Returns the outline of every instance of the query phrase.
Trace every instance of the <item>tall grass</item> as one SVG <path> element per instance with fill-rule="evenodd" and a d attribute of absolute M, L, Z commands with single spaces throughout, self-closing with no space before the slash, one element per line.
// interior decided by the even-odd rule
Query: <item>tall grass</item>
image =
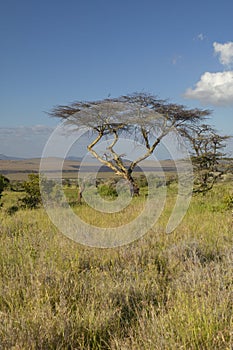
<path fill-rule="evenodd" d="M 167 207 L 158 222 L 143 238 L 128 245 L 113 249 L 96 249 L 82 246 L 66 238 L 52 225 L 43 209 L 31 210 L 20 210 L 9 216 L 3 207 L 0 214 L 1 221 L 0 226 L 1 243 L 0 256 L 0 349 L 137 349 L 232 349 L 233 345 L 233 267 L 232 263 L 233 255 L 233 231 L 231 213 L 225 204 L 224 196 L 231 190 L 227 185 L 222 185 L 204 197 L 194 197 L 186 216 L 179 227 L 169 235 L 165 233 L 165 228 L 174 200 L 173 190 L 169 195 Z M 93 220 L 93 211 L 85 205 L 74 207 L 75 212 L 85 219 Z M 109 223 L 109 215 L 95 214 L 94 223 L 101 227 Z M 142 202 L 136 198 L 127 214 L 132 217 L 141 210 Z M 122 220 L 112 214 L 113 222 Z"/>

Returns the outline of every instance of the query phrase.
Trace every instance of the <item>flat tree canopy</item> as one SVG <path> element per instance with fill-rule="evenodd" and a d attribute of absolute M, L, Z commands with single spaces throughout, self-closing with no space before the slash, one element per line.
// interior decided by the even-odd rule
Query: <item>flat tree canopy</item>
<path fill-rule="evenodd" d="M 210 114 L 210 110 L 194 109 L 187 109 L 185 106 L 166 102 L 150 94 L 142 93 L 134 93 L 134 94 L 123 96 L 116 98 L 109 98 L 98 101 L 78 101 L 66 106 L 61 105 L 56 107 L 51 111 L 50 115 L 65 120 L 67 124 L 74 126 L 74 130 L 83 127 L 88 127 L 93 133 L 95 138 L 91 141 L 87 147 L 89 152 L 104 165 L 113 170 L 116 174 L 129 181 L 134 193 L 138 193 L 138 189 L 132 176 L 135 167 L 143 160 L 149 157 L 155 150 L 165 136 L 175 128 L 178 132 L 184 130 L 189 130 L 194 125 L 198 125 Z M 120 142 L 121 135 L 141 142 L 145 147 L 145 153 L 128 164 L 123 158 L 121 154 L 117 153 L 115 146 Z M 107 137 L 111 137 L 111 143 L 107 148 L 104 154 L 97 153 L 95 146 Z"/>

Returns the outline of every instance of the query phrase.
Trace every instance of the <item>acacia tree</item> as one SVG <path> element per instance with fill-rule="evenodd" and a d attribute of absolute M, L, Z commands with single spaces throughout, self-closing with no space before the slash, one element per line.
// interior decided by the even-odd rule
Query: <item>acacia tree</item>
<path fill-rule="evenodd" d="M 209 125 L 205 124 L 194 124 L 188 127 L 185 127 L 180 131 L 183 136 L 188 140 L 191 146 L 192 157 L 192 161 L 194 168 L 195 179 L 194 180 L 194 192 L 204 194 L 210 190 L 226 170 L 226 169 L 222 161 L 225 155 L 223 152 L 224 147 L 226 146 L 225 142 L 230 136 L 222 136 L 217 133 L 214 128 Z"/>
<path fill-rule="evenodd" d="M 78 101 L 66 106 L 61 105 L 56 107 L 51 111 L 50 115 L 65 120 L 67 124 L 74 126 L 74 130 L 81 127 L 87 127 L 92 131 L 94 136 L 87 147 L 89 152 L 104 165 L 113 170 L 115 174 L 129 181 L 131 188 L 137 195 L 139 190 L 132 175 L 135 168 L 139 163 L 149 157 L 155 150 L 165 136 L 175 128 L 177 131 L 190 128 L 194 124 L 198 124 L 210 114 L 210 110 L 192 109 L 188 109 L 182 105 L 168 103 L 167 101 L 159 99 L 155 96 L 143 93 L 135 93 L 130 95 L 90 102 L 82 101 Z M 118 144 L 120 135 L 142 142 L 145 146 L 145 153 L 129 163 L 118 153 L 115 146 Z M 111 139 L 111 144 L 106 148 L 105 152 L 98 153 L 95 146 L 107 137 Z"/>

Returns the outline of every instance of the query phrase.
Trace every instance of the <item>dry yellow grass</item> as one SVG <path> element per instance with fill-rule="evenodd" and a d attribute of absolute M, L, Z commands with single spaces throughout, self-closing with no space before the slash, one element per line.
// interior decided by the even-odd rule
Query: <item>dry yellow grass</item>
<path fill-rule="evenodd" d="M 142 238 L 126 246 L 113 249 L 99 249 L 82 246 L 66 238 L 52 225 L 43 209 L 33 210 L 20 210 L 10 217 L 2 207 L 0 215 L 1 220 L 0 227 L 1 242 L 0 255 L 0 349 L 101 349 L 126 350 L 197 349 L 232 349 L 233 345 L 233 276 L 232 253 L 233 234 L 231 212 L 227 207 L 224 197 L 232 190 L 228 185 L 221 185 L 205 197 L 194 197 L 187 214 L 178 228 L 169 235 L 165 233 L 165 226 L 174 201 L 174 191 L 169 191 L 168 203 L 163 214 L 155 226 Z M 75 211 L 84 218 L 94 215 L 86 205 L 75 207 Z M 94 221 L 103 227 L 109 218 L 97 213 Z M 131 214 L 140 209 L 141 203 L 140 199 L 135 199 Z"/>

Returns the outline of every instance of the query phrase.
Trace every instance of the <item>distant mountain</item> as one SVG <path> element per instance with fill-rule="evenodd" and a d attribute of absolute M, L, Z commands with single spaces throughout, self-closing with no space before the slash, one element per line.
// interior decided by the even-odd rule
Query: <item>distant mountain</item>
<path fill-rule="evenodd" d="M 0 160 L 23 160 L 24 158 L 17 157 L 11 156 L 7 156 L 3 154 L 0 154 Z"/>
<path fill-rule="evenodd" d="M 70 156 L 66 157 L 66 160 L 75 161 L 81 162 L 82 161 L 82 157 Z"/>

